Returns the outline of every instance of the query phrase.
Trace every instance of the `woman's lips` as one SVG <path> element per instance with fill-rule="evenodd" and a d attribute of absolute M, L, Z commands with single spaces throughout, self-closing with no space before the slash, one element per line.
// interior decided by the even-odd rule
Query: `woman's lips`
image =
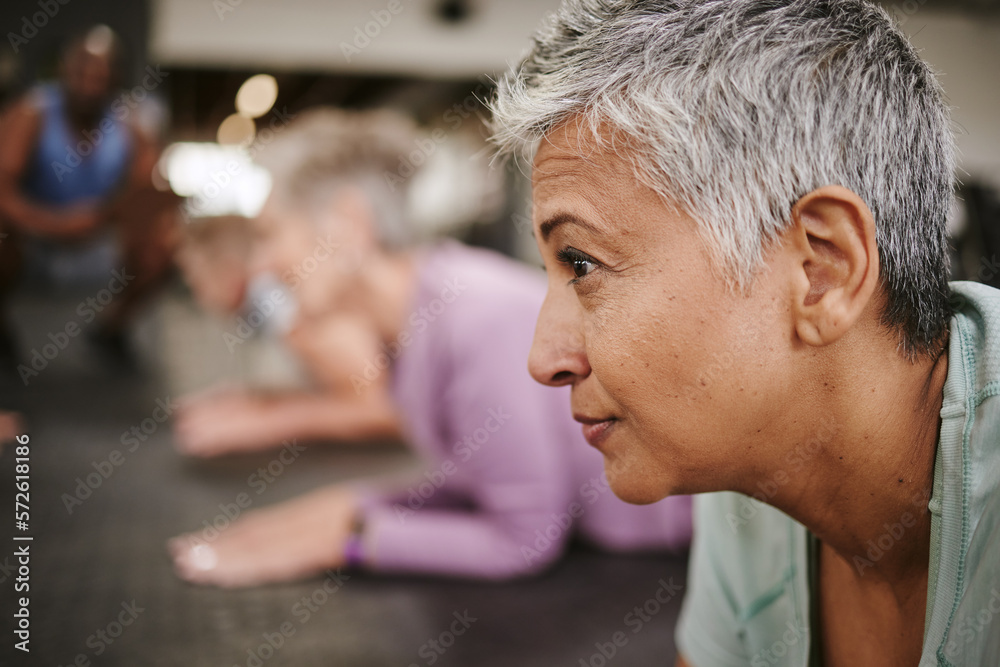
<path fill-rule="evenodd" d="M 580 416 L 574 416 L 574 419 L 582 424 L 582 428 L 583 436 L 592 447 L 599 448 L 609 435 L 614 425 L 617 420 L 613 418 L 601 419 L 591 418 Z"/>

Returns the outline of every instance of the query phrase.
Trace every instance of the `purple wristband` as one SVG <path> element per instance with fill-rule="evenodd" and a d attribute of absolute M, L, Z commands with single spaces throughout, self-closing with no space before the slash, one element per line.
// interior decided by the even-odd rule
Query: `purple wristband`
<path fill-rule="evenodd" d="M 353 568 L 360 568 L 364 563 L 364 547 L 362 537 L 359 533 L 352 533 L 348 538 L 344 547 L 344 555 L 346 566 Z"/>

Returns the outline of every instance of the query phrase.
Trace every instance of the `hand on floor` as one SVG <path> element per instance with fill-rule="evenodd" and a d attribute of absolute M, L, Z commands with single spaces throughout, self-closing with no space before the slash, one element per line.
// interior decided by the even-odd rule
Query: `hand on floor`
<path fill-rule="evenodd" d="M 206 529 L 172 538 L 167 544 L 177 576 L 191 583 L 232 588 L 296 580 L 343 566 L 345 544 L 351 533 L 356 509 L 356 497 L 352 491 L 339 487 L 329 487 L 272 507 L 250 511 L 216 534 Z"/>
<path fill-rule="evenodd" d="M 228 390 L 193 397 L 182 401 L 177 413 L 174 429 L 175 443 L 178 450 L 187 455 L 202 457 L 211 457 L 238 452 L 257 451 L 278 446 L 284 437 L 272 421 L 267 399 L 242 390 Z"/>

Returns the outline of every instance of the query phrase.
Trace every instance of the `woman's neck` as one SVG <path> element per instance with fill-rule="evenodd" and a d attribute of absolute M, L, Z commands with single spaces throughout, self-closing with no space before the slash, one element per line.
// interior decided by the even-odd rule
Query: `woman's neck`
<path fill-rule="evenodd" d="M 818 425 L 792 433 L 787 441 L 802 448 L 796 472 L 781 472 L 774 466 L 774 475 L 788 481 L 776 485 L 768 502 L 800 522 L 855 569 L 859 582 L 877 582 L 904 589 L 910 581 L 926 575 L 929 552 L 930 515 L 926 507 L 932 488 L 943 389 L 949 365 L 946 352 L 914 363 L 894 354 L 869 354 L 848 364 L 834 366 L 852 370 L 824 380 L 828 391 L 817 391 L 806 415 L 796 423 Z M 787 451 L 777 461 L 788 462 Z"/>

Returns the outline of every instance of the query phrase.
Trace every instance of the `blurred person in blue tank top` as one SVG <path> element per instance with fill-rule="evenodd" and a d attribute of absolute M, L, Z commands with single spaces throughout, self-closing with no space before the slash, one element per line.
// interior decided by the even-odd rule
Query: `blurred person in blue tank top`
<path fill-rule="evenodd" d="M 126 326 L 142 299 L 163 282 L 170 269 L 177 198 L 152 187 L 152 172 L 159 154 L 156 145 L 136 124 L 132 110 L 118 95 L 122 54 L 120 42 L 111 29 L 104 25 L 91 28 L 69 40 L 60 57 L 58 82 L 40 84 L 12 104 L 0 120 L 0 234 L 0 309 L 19 277 L 28 246 L 80 252 L 112 236 L 123 288 L 95 321 L 88 337 L 105 356 L 115 361 L 127 361 Z M 17 359 L 8 335 L 0 331 L 0 355 L 4 364 Z"/>

